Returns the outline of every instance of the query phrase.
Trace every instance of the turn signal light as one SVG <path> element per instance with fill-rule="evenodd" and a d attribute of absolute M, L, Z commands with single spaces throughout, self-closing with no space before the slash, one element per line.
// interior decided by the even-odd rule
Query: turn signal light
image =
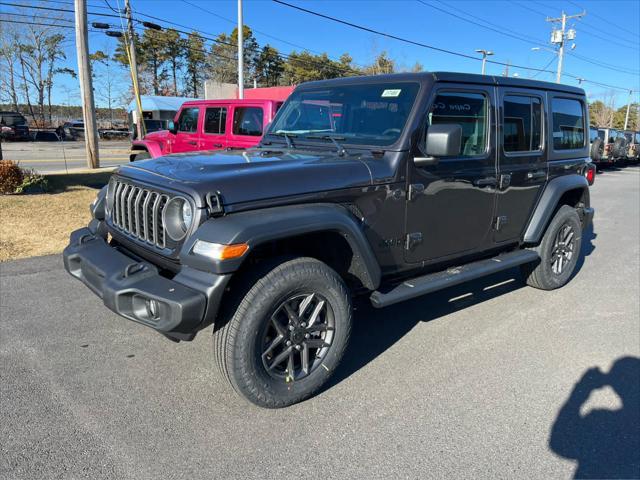
<path fill-rule="evenodd" d="M 247 252 L 249 248 L 248 244 L 244 243 L 227 245 L 208 242 L 200 240 L 197 240 L 194 245 L 192 251 L 195 254 L 207 257 L 213 260 L 224 260 L 242 257 Z"/>

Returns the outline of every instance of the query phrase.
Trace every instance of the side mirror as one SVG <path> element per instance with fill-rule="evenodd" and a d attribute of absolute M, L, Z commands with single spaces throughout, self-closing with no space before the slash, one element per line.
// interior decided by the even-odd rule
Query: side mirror
<path fill-rule="evenodd" d="M 172 120 L 168 122 L 168 131 L 173 134 L 175 135 L 177 133 L 177 129 L 175 126 L 174 122 Z"/>
<path fill-rule="evenodd" d="M 462 137 L 462 127 L 458 124 L 436 124 L 428 127 L 425 143 L 425 147 L 426 157 L 416 157 L 413 162 L 418 166 L 436 165 L 440 157 L 456 156 L 460 154 Z"/>

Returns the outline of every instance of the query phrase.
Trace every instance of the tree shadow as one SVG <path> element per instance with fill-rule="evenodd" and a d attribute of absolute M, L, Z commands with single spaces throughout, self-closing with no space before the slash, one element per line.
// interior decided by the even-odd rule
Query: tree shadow
<path fill-rule="evenodd" d="M 588 370 L 576 384 L 568 399 L 559 412 L 552 428 L 549 440 L 549 448 L 558 455 L 578 462 L 574 478 L 605 479 L 640 478 L 640 358 L 628 356 L 619 358 L 606 375 L 596 367 Z M 580 411 L 592 392 L 609 385 L 616 393 L 622 402 L 622 408 L 618 410 L 594 409 L 583 416 Z"/>

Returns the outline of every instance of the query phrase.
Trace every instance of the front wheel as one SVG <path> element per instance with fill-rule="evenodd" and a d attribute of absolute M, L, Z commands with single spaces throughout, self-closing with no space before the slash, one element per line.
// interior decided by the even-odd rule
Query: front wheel
<path fill-rule="evenodd" d="M 310 397 L 322 387 L 337 367 L 345 350 L 351 330 L 352 314 L 351 300 L 346 286 L 337 273 L 325 264 L 312 258 L 297 258 L 280 264 L 245 286 L 246 293 L 235 309 L 214 329 L 214 352 L 219 370 L 237 392 L 251 402 L 261 407 L 276 408 L 288 406 Z"/>
<path fill-rule="evenodd" d="M 540 244 L 533 249 L 540 255 L 540 263 L 523 265 L 521 269 L 528 285 L 544 290 L 550 290 L 562 287 L 569 281 L 576 267 L 580 253 L 582 226 L 578 214 L 574 208 L 564 204 L 558 210 L 549 225 Z"/>

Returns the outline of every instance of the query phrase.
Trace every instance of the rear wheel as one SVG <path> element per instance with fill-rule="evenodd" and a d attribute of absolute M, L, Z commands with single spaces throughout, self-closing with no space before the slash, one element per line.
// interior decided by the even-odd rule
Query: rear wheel
<path fill-rule="evenodd" d="M 551 290 L 564 286 L 570 279 L 575 269 L 580 254 L 582 225 L 575 208 L 563 204 L 558 210 L 547 229 L 540 244 L 533 249 L 540 255 L 540 261 L 537 265 L 533 264 L 522 265 L 522 271 L 528 285 L 545 290 Z"/>
<path fill-rule="evenodd" d="M 237 393 L 259 406 L 269 408 L 285 407 L 303 400 L 316 393 L 329 378 L 340 362 L 349 338 L 351 326 L 351 302 L 347 288 L 337 273 L 325 264 L 312 258 L 299 258 L 282 263 L 254 280 L 249 280 L 242 292 L 246 292 L 236 308 L 222 319 L 214 332 L 214 351 L 218 368 Z"/>

